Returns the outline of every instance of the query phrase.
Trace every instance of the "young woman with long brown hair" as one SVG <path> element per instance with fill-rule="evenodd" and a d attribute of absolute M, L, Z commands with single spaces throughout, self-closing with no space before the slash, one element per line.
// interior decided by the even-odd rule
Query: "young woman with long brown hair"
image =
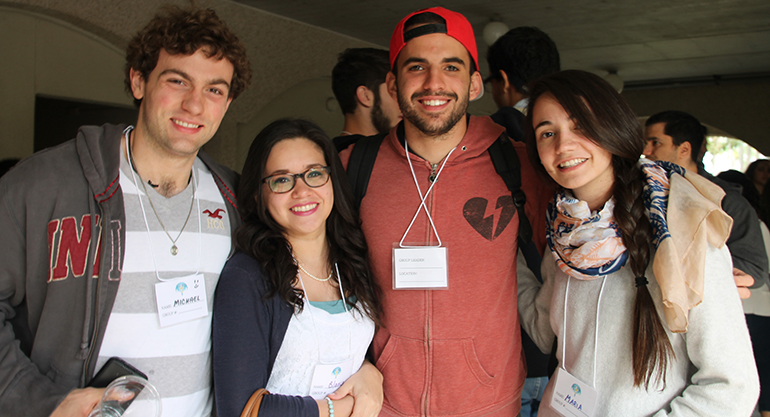
<path fill-rule="evenodd" d="M 559 367 L 547 390 L 539 415 L 648 416 L 749 416 L 757 400 L 758 384 L 750 342 L 731 270 L 730 254 L 725 244 L 732 222 L 720 209 L 721 190 L 706 180 L 675 165 L 639 159 L 645 144 L 641 128 L 630 106 L 600 77 L 583 71 L 564 71 L 533 82 L 527 120 L 529 152 L 535 166 L 562 187 L 549 207 L 547 237 L 552 256 L 546 256 L 543 265 L 544 285 L 520 276 L 519 301 L 522 323 L 542 349 L 549 349 L 556 334 Z"/>
<path fill-rule="evenodd" d="M 372 417 L 378 415 L 382 402 L 382 376 L 365 357 L 381 313 L 377 287 L 369 271 L 368 251 L 344 170 L 331 140 L 316 124 L 300 119 L 284 119 L 271 123 L 257 135 L 248 153 L 237 193 L 239 210 L 243 223 L 235 232 L 236 253 L 225 263 L 215 295 L 213 322 L 213 366 L 217 412 L 220 417 L 239 416 L 252 394 L 265 387 L 268 391 L 259 408 L 259 416 L 346 417 L 355 409 L 356 415 Z"/>

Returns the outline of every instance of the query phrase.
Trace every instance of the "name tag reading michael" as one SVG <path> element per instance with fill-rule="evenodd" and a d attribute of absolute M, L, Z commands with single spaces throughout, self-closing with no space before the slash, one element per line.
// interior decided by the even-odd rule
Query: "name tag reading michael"
<path fill-rule="evenodd" d="M 402 248 L 398 247 L 393 249 L 393 289 L 446 289 L 448 285 L 447 270 L 447 247 L 432 247 Z"/>
<path fill-rule="evenodd" d="M 205 280 L 203 274 L 196 274 L 189 276 L 180 278 L 155 284 L 155 289 L 156 299 L 160 323 L 160 327 L 165 327 L 188 321 L 208 316 L 208 307 Z"/>

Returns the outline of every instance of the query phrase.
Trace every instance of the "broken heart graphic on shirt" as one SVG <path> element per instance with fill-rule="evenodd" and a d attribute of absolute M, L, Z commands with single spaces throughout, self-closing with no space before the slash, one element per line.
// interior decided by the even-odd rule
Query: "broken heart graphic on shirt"
<path fill-rule="evenodd" d="M 463 207 L 463 215 L 467 222 L 482 236 L 491 242 L 502 233 L 513 218 L 516 211 L 511 195 L 503 195 L 498 198 L 495 207 L 488 210 L 489 201 L 485 198 L 475 197 L 468 200 Z"/>

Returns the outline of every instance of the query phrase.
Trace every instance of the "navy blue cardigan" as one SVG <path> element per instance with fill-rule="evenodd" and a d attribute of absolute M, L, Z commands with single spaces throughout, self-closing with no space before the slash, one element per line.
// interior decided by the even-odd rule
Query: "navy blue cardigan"
<path fill-rule="evenodd" d="M 253 257 L 237 251 L 225 265 L 220 277 L 215 294 L 213 317 L 213 368 L 216 410 L 219 417 L 238 417 L 250 397 L 257 389 L 266 387 L 274 363 L 293 313 L 293 308 L 276 295 L 268 299 L 263 298 L 269 288 L 259 264 Z M 315 417 L 319 415 L 317 404 L 311 397 L 269 395 L 264 398 L 259 411 L 260 417 L 283 417 L 288 416 Z"/>

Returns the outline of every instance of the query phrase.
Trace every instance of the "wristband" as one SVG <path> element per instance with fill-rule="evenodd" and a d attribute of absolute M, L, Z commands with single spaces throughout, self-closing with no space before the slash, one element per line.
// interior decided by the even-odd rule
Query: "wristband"
<path fill-rule="evenodd" d="M 334 414 L 334 409 L 333 402 L 328 396 L 325 398 L 328 404 L 329 410 L 329 417 L 335 417 Z"/>

